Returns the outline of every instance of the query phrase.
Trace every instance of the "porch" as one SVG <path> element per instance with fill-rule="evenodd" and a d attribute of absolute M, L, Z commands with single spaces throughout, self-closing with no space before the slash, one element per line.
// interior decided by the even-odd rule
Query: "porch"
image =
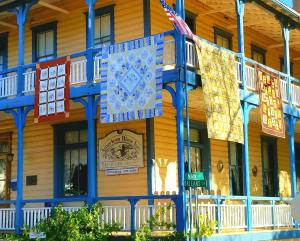
<path fill-rule="evenodd" d="M 160 221 L 165 221 L 176 224 L 176 195 L 154 195 L 152 196 L 126 197 L 107 197 L 97 198 L 98 202 L 103 203 L 103 208 L 104 212 L 103 217 L 105 223 L 109 224 L 116 223 L 120 224 L 122 228 L 122 232 L 129 233 L 137 230 L 161 207 L 167 207 L 171 202 L 172 208 L 162 216 L 160 216 Z M 200 222 L 206 224 L 211 221 L 216 221 L 215 233 L 229 234 L 243 232 L 248 229 L 247 222 L 247 208 L 246 203 L 247 197 L 241 196 L 226 196 L 204 195 L 198 195 L 198 198 L 194 200 L 192 208 L 193 212 L 192 225 L 195 233 Z M 254 231 L 293 230 L 295 225 L 291 213 L 290 203 L 291 199 L 287 198 L 279 198 L 257 197 L 253 197 L 251 206 L 252 220 L 251 225 Z M 39 199 L 35 200 L 24 200 L 23 217 L 24 227 L 32 228 L 42 220 L 50 216 L 55 205 L 59 202 L 63 204 L 63 210 L 69 212 L 76 211 L 82 207 L 81 203 L 82 199 L 72 201 L 68 199 Z M 0 208 L 0 231 L 15 231 L 15 207 L 10 208 Z M 107 201 L 113 202 L 117 201 L 123 203 L 119 205 L 107 205 Z M 171 231 L 159 229 L 154 231 Z M 146 201 L 154 203 L 146 205 Z M 14 201 L 10 201 L 11 204 L 14 205 Z M 186 220 L 190 220 L 189 214 Z M 188 211 L 189 207 L 187 204 L 186 208 Z M 46 202 L 48 207 L 44 207 Z M 73 204 L 77 201 L 77 205 Z"/>

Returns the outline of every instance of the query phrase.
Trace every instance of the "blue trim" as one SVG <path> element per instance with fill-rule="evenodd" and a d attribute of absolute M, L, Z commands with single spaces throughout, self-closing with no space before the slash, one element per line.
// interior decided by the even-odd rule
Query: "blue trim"
<path fill-rule="evenodd" d="M 74 130 L 80 130 L 87 129 L 87 123 L 86 121 L 83 121 L 79 122 L 75 122 L 64 124 L 53 125 L 54 133 L 54 144 L 53 142 L 54 150 L 54 163 L 53 168 L 54 184 L 53 188 L 54 192 L 54 196 L 55 198 L 59 198 L 63 197 L 68 198 L 73 198 L 72 196 L 68 197 L 64 196 L 64 190 L 63 186 L 64 182 L 64 150 L 65 136 L 64 138 L 65 131 Z"/>
<path fill-rule="evenodd" d="M 272 240 L 280 240 L 287 239 L 300 238 L 300 230 L 291 230 L 289 231 L 273 231 L 267 232 L 269 231 L 265 231 L 257 232 L 259 231 L 239 234 L 234 234 L 214 235 L 211 237 L 201 239 L 204 241 L 251 241 Z"/>
<path fill-rule="evenodd" d="M 261 139 L 261 152 L 262 170 L 262 175 L 263 183 L 262 181 L 263 188 L 263 192 L 264 196 L 269 196 L 271 195 L 266 195 L 265 184 L 266 182 L 264 172 L 265 171 L 263 147 L 263 143 L 266 142 L 269 144 L 273 144 L 275 149 L 274 150 L 274 156 L 275 160 L 273 161 L 276 163 L 269 163 L 271 168 L 273 165 L 273 177 L 274 179 L 272 185 L 274 184 L 273 188 L 274 188 L 273 192 L 273 196 L 277 197 L 278 195 L 279 197 L 279 190 L 278 171 L 278 160 L 277 143 L 277 139 L 273 137 L 267 136 L 263 136 L 262 134 Z"/>
<path fill-rule="evenodd" d="M 286 73 L 287 74 L 286 68 L 285 67 L 285 62 L 284 57 L 280 57 L 280 72 Z M 290 75 L 293 76 L 294 70 L 293 72 L 294 68 L 294 63 L 292 62 L 290 62 Z"/>
<path fill-rule="evenodd" d="M 54 56 L 52 57 L 56 58 L 57 56 L 57 22 L 55 21 L 49 23 L 37 26 L 31 28 L 32 32 L 32 61 L 33 63 L 37 62 L 38 58 L 37 53 L 37 38 L 38 34 L 47 31 L 51 31 L 52 29 L 54 33 L 53 40 L 53 47 L 54 53 L 53 51 Z"/>

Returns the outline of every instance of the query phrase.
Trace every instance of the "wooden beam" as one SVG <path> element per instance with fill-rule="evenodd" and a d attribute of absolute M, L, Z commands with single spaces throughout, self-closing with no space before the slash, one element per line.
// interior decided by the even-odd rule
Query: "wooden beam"
<path fill-rule="evenodd" d="M 268 48 L 268 49 L 275 48 L 283 47 L 284 45 L 284 43 L 280 43 L 280 44 L 269 45 Z M 297 42 L 292 42 L 291 41 L 290 46 L 300 45 L 300 41 L 295 41 Z"/>
<path fill-rule="evenodd" d="M 40 5 L 56 11 L 66 14 L 69 14 L 69 11 L 65 10 L 66 9 L 61 8 L 49 3 L 43 1 L 39 1 L 38 4 Z"/>
<path fill-rule="evenodd" d="M 5 21 L 0 21 L 0 25 L 15 29 L 19 28 L 17 26 L 17 25 L 12 24 L 4 22 Z"/>
<path fill-rule="evenodd" d="M 251 21 L 244 22 L 244 27 L 255 26 L 253 25 L 263 24 L 267 21 L 264 20 L 262 21 L 257 21 L 253 22 L 255 21 L 251 22 Z M 226 27 L 233 29 L 233 28 L 237 28 L 237 24 L 231 24 L 233 25 L 229 25 Z"/>
<path fill-rule="evenodd" d="M 231 8 L 215 9 L 204 11 L 198 14 L 198 16 L 202 16 L 216 13 L 222 13 L 233 9 L 232 6 Z"/>

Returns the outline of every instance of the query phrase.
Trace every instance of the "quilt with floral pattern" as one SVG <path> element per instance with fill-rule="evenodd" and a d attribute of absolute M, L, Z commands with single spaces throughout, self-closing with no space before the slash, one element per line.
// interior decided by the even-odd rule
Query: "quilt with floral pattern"
<path fill-rule="evenodd" d="M 110 123 L 134 120 L 139 120 L 162 115 L 162 82 L 163 46 L 164 35 L 160 34 L 149 37 L 138 39 L 123 43 L 102 47 L 100 72 L 101 70 L 100 119 L 101 123 Z"/>
<path fill-rule="evenodd" d="M 207 121 L 208 137 L 210 138 L 240 143 L 244 143 L 243 126 L 242 116 L 238 83 L 236 73 L 235 60 L 235 56 L 227 51 L 215 47 L 199 39 L 195 39 L 195 44 L 197 52 L 197 56 L 199 65 L 199 73 L 201 76 Z"/>

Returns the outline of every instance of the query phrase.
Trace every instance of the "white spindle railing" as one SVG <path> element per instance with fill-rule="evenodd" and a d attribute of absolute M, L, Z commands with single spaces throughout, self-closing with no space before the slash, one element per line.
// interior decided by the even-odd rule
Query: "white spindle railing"
<path fill-rule="evenodd" d="M 291 91 L 292 97 L 291 95 L 292 100 L 292 104 L 298 106 L 300 106 L 300 86 L 294 85 L 296 84 L 291 84 Z"/>
<path fill-rule="evenodd" d="M 15 209 L 13 208 L 7 208 L 5 209 L 0 209 L 0 230 L 14 230 L 15 228 Z"/>
<path fill-rule="evenodd" d="M 251 66 L 247 65 L 246 66 L 246 84 L 248 89 L 254 91 L 258 90 L 257 89 L 257 81 L 255 68 Z"/>
<path fill-rule="evenodd" d="M 35 73 L 37 72 L 33 71 L 28 71 L 23 74 L 24 76 L 24 93 L 26 93 L 34 91 L 35 85 Z"/>
<path fill-rule="evenodd" d="M 224 204 L 220 206 L 221 216 L 221 228 L 225 229 L 238 228 L 245 228 L 246 226 L 246 221 L 245 223 L 246 217 L 246 205 L 242 204 Z"/>
<path fill-rule="evenodd" d="M 291 206 L 286 204 L 281 204 L 279 205 L 275 205 L 275 215 L 274 213 L 275 221 L 275 226 L 280 227 L 292 227 L 293 225 L 293 220 L 291 212 Z"/>
<path fill-rule="evenodd" d="M 241 63 L 237 61 L 235 61 L 236 71 L 236 75 L 238 82 L 238 83 L 242 83 L 241 78 Z"/>
<path fill-rule="evenodd" d="M 285 102 L 288 102 L 288 82 L 286 80 L 282 79 L 280 79 L 281 93 L 282 100 Z"/>
<path fill-rule="evenodd" d="M 94 82 L 99 82 L 101 77 L 100 74 L 100 70 L 101 58 L 99 57 L 95 57 L 94 60 Z"/>
<path fill-rule="evenodd" d="M 103 208 L 104 214 L 103 212 L 104 223 L 109 224 L 117 223 L 120 224 L 123 231 L 127 231 L 130 230 L 130 210 L 131 210 L 130 206 L 103 206 Z"/>
<path fill-rule="evenodd" d="M 30 228 L 32 228 L 38 224 L 41 221 L 47 218 L 51 215 L 51 208 L 49 207 L 43 207 L 39 208 L 23 208 L 23 211 L 24 225 Z"/>
<path fill-rule="evenodd" d="M 166 210 L 158 217 L 158 221 L 161 223 L 171 223 L 175 224 L 175 207 L 173 207 L 169 209 L 167 209 L 167 204 L 162 204 L 164 205 L 140 205 L 136 207 L 136 228 L 138 229 L 144 224 L 145 224 L 147 220 L 149 220 L 151 216 L 155 214 L 155 213 L 159 208 L 164 207 Z M 159 228 L 158 230 L 163 230 L 163 228 Z"/>
<path fill-rule="evenodd" d="M 12 96 L 16 95 L 17 91 L 17 75 L 13 75 L 11 76 L 0 78 L 0 98 Z"/>
<path fill-rule="evenodd" d="M 77 84 L 84 83 L 87 81 L 87 77 L 86 73 L 87 67 L 86 65 L 87 61 L 85 58 L 84 60 L 80 60 L 72 62 L 71 65 L 71 76 L 70 81 L 71 85 L 75 85 Z"/>
<path fill-rule="evenodd" d="M 164 48 L 163 63 L 166 69 L 174 68 L 175 62 L 175 43 L 174 39 L 170 40 L 166 40 L 164 43 Z"/>
<path fill-rule="evenodd" d="M 196 50 L 195 46 L 193 42 L 186 41 L 186 51 L 187 57 L 186 55 L 187 65 L 189 67 L 193 67 L 191 68 L 197 67 L 197 61 Z"/>
<path fill-rule="evenodd" d="M 273 206 L 269 204 L 258 204 L 250 206 L 252 207 L 252 222 L 253 228 L 266 227 L 271 227 L 273 226 L 272 209 Z"/>

